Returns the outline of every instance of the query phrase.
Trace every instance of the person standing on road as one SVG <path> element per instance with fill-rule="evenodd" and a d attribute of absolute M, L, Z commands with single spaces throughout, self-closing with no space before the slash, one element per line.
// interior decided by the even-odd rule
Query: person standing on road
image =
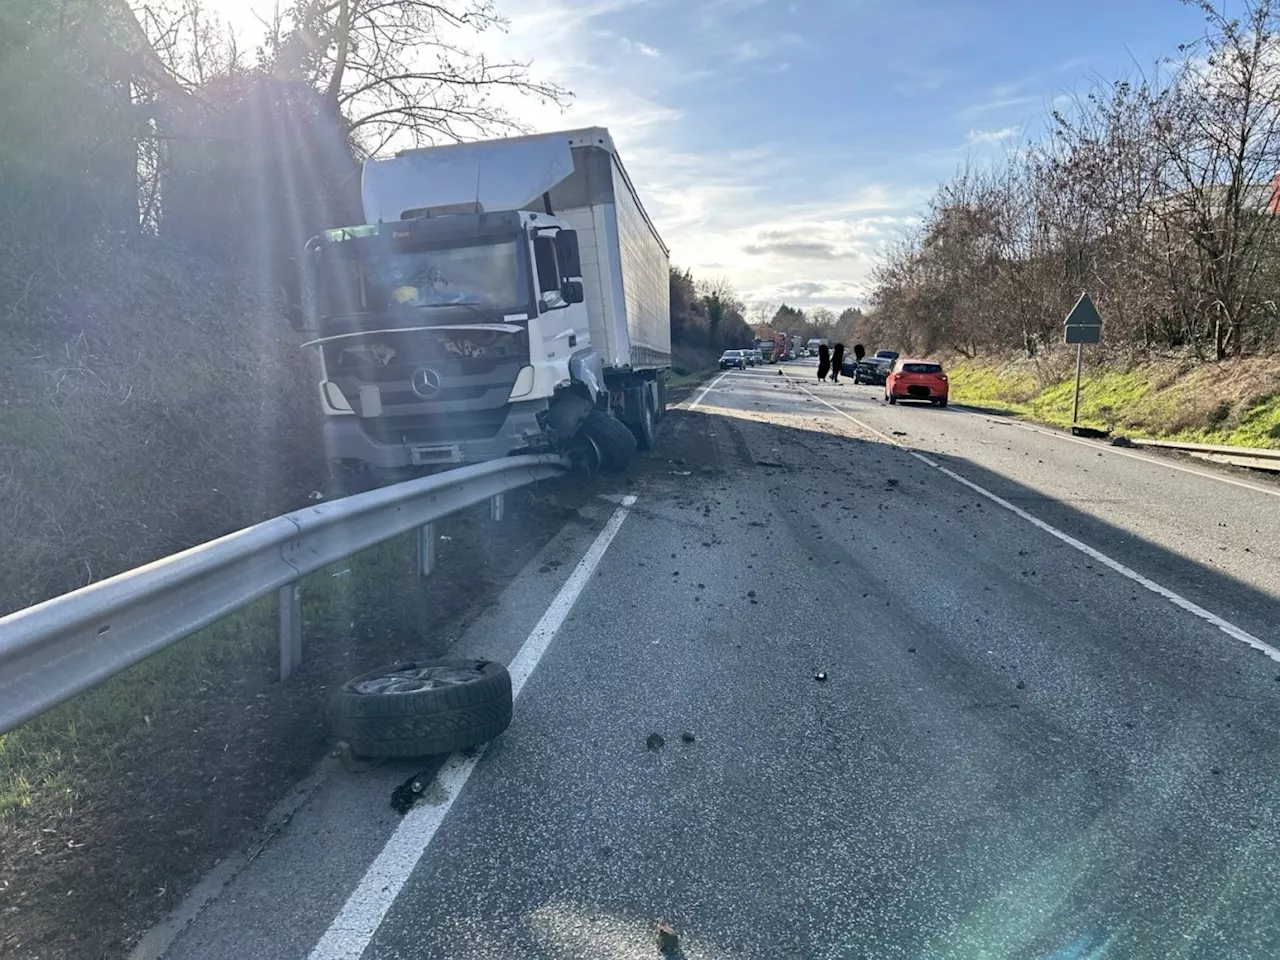
<path fill-rule="evenodd" d="M 819 381 L 825 381 L 827 377 L 830 367 L 830 357 L 828 348 L 826 344 L 820 344 L 818 349 L 819 361 L 817 376 Z"/>
<path fill-rule="evenodd" d="M 839 383 L 838 378 L 841 371 L 844 354 L 844 347 L 842 343 L 837 343 L 833 351 L 832 362 L 831 379 L 833 383 Z"/>

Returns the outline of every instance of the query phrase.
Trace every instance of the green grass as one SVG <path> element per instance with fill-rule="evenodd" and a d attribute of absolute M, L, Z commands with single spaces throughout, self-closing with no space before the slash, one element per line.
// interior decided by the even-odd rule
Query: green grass
<path fill-rule="evenodd" d="M 1082 425 L 1111 429 L 1135 437 L 1165 438 L 1248 447 L 1280 447 L 1280 385 L 1270 368 L 1251 368 L 1246 383 L 1236 369 L 1206 365 L 1171 368 L 1168 363 L 1139 365 L 1127 370 L 1097 368 L 1085 371 L 1081 385 L 1079 421 Z M 1043 376 L 1029 368 L 1027 363 L 959 360 L 949 365 L 952 401 L 1063 427 L 1071 426 L 1074 376 Z"/>
<path fill-rule="evenodd" d="M 1178 432 L 1177 437 L 1189 441 L 1221 444 L 1246 447 L 1280 447 L 1280 392 L 1263 398 L 1247 410 L 1237 426 L 1229 428 L 1211 427 L 1200 429 L 1193 428 Z"/>

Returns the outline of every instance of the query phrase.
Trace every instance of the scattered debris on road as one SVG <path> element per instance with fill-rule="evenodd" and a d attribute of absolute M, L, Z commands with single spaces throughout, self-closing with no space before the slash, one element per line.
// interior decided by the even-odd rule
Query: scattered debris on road
<path fill-rule="evenodd" d="M 669 954 L 679 949 L 679 940 L 678 935 L 673 927 L 663 920 L 659 920 L 656 929 L 656 941 L 658 949 L 665 954 Z"/>
<path fill-rule="evenodd" d="M 694 743 L 696 739 L 695 735 L 688 731 L 686 731 L 681 734 L 681 739 L 683 743 L 688 744 Z"/>
<path fill-rule="evenodd" d="M 654 732 L 649 734 L 646 743 L 647 750 L 656 751 L 662 748 L 665 744 L 665 739 L 661 734 Z"/>
<path fill-rule="evenodd" d="M 1078 437 L 1093 439 L 1106 439 L 1112 434 L 1109 429 L 1104 430 L 1076 425 L 1071 426 L 1071 434 Z"/>
<path fill-rule="evenodd" d="M 390 806 L 396 813 L 402 816 L 408 813 L 434 777 L 435 769 L 431 768 L 414 774 L 393 790 L 390 800 Z"/>
<path fill-rule="evenodd" d="M 814 679 L 819 682 L 825 682 L 827 679 L 827 673 L 824 671 L 820 671 L 814 675 Z"/>

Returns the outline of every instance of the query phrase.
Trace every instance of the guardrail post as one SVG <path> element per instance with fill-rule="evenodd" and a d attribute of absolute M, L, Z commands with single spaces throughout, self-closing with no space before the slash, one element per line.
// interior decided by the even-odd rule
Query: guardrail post
<path fill-rule="evenodd" d="M 302 618 L 300 585 L 296 581 L 277 588 L 277 606 L 279 629 L 280 680 L 287 680 L 302 664 Z"/>
<path fill-rule="evenodd" d="M 490 499 L 490 516 L 492 521 L 498 522 L 503 519 L 505 512 L 505 493 L 494 494 Z"/>
<path fill-rule="evenodd" d="M 437 540 L 436 535 L 436 524 L 433 522 L 424 524 L 418 528 L 417 550 L 418 572 L 420 576 L 428 576 L 433 570 L 435 565 Z"/>

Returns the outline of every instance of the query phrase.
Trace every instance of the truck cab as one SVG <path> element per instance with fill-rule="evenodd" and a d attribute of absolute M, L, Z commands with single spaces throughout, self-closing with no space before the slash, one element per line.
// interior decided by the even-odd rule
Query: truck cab
<path fill-rule="evenodd" d="M 423 210 L 408 219 L 327 231 L 308 246 L 314 276 L 313 319 L 321 369 L 320 396 L 326 452 L 335 470 L 370 473 L 375 481 L 399 480 L 430 468 L 547 449 L 549 440 L 540 418 L 557 385 L 570 382 L 570 359 L 590 346 L 576 233 L 557 218 L 529 211 L 485 212 L 475 207 Z"/>

